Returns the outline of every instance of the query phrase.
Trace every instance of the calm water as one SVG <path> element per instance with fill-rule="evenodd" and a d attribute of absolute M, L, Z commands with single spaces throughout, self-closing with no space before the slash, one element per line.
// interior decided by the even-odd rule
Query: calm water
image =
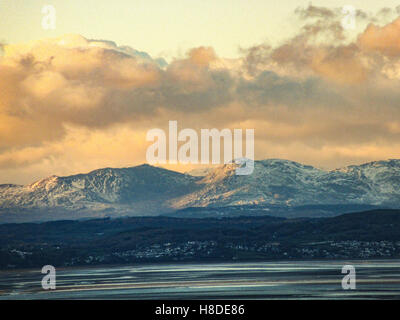
<path fill-rule="evenodd" d="M 53 291 L 45 291 L 41 288 L 42 270 L 32 270 L 0 272 L 0 299 L 221 299 L 360 299 L 400 299 L 400 260 L 386 260 L 384 261 L 333 261 L 244 263 L 198 264 L 166 264 L 121 266 L 61 269 L 57 269 L 57 289 Z M 342 277 L 341 270 L 344 264 L 352 264 L 357 270 L 357 290 L 343 290 L 341 286 Z"/>

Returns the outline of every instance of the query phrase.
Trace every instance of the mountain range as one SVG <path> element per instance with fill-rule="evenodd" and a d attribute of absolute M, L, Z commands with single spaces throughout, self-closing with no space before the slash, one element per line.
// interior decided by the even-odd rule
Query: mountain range
<path fill-rule="evenodd" d="M 99 169 L 86 174 L 80 174 L 64 177 L 52 176 L 28 185 L 0 185 L 0 223 L 38 221 L 100 217 L 139 216 L 187 213 L 191 208 L 195 212 L 202 208 L 218 213 L 223 208 L 224 214 L 236 210 L 257 209 L 269 214 L 277 212 L 282 215 L 297 208 L 303 208 L 299 215 L 308 216 L 318 208 L 319 215 L 344 213 L 332 208 L 338 207 L 367 206 L 382 208 L 400 208 L 400 160 L 377 161 L 359 165 L 353 165 L 329 171 L 287 160 L 270 159 L 256 161 L 253 174 L 246 176 L 235 175 L 236 164 L 228 164 L 215 168 L 185 174 L 147 165 L 125 168 L 109 168 Z"/>

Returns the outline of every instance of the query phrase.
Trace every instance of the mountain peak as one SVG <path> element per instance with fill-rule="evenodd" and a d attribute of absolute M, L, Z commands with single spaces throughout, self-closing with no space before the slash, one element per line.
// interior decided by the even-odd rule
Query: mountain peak
<path fill-rule="evenodd" d="M 58 176 L 54 175 L 48 177 L 37 181 L 27 186 L 32 189 L 46 188 L 47 191 L 51 186 L 52 186 L 56 184 L 59 178 Z"/>

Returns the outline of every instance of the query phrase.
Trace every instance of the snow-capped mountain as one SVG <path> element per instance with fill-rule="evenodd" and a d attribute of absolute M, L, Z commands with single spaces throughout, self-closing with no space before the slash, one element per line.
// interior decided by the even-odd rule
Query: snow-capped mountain
<path fill-rule="evenodd" d="M 29 185 L 24 186 L 14 185 L 0 185 L 0 222 L 2 211 L 10 214 L 14 211 L 23 210 L 24 214 L 29 214 L 29 210 L 49 211 L 55 214 L 61 210 L 65 219 L 65 210 L 73 212 L 81 212 L 83 216 L 97 216 L 107 214 L 125 215 L 144 214 L 152 214 L 169 209 L 165 203 L 170 199 L 178 197 L 199 188 L 195 177 L 164 169 L 144 165 L 136 167 L 116 169 L 108 168 L 96 170 L 86 174 L 81 174 L 65 177 L 52 176 Z"/>
<path fill-rule="evenodd" d="M 366 204 L 388 206 L 400 206 L 400 160 L 378 161 L 356 166 L 351 166 L 331 171 L 326 171 L 291 161 L 274 159 L 255 161 L 255 169 L 253 174 L 248 176 L 241 176 L 235 175 L 235 165 L 226 165 L 216 169 L 204 177 L 200 182 L 204 187 L 197 191 L 181 197 L 178 201 L 174 200 L 177 207 L 198 206 L 211 206 L 257 204 L 268 204 L 290 206 L 295 206 L 316 204 Z"/>
<path fill-rule="evenodd" d="M 251 205 L 291 207 L 309 205 L 350 205 L 354 204 L 390 207 L 400 207 L 400 160 L 380 161 L 328 171 L 286 160 L 270 159 L 255 162 L 255 169 L 252 175 L 246 176 L 235 175 L 236 164 L 227 164 L 211 170 L 205 170 L 203 175 L 184 174 L 147 165 L 129 168 L 114 169 L 110 168 L 96 170 L 87 174 L 81 174 L 65 177 L 53 176 L 25 186 L 13 185 L 0 185 L 0 219 L 21 213 L 28 221 L 31 214 L 39 212 L 42 220 L 46 219 L 46 214 L 51 213 L 51 218 L 70 218 L 73 212 L 73 218 L 112 215 L 152 215 L 190 207 L 218 207 Z"/>

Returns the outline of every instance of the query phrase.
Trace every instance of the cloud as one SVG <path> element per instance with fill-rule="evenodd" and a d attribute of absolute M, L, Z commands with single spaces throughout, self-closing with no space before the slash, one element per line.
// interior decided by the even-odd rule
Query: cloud
<path fill-rule="evenodd" d="M 393 15 L 395 10 L 384 10 L 375 16 L 359 11 L 356 16 L 367 26 L 352 38 L 341 25 L 341 10 L 309 6 L 295 11 L 302 24 L 298 34 L 276 46 L 265 43 L 244 50 L 241 58 L 228 60 L 221 57 L 210 47 L 192 48 L 185 57 L 177 58 L 168 64 L 133 48 L 118 45 L 112 41 L 87 39 L 79 35 L 68 35 L 54 39 L 45 39 L 22 44 L 7 44 L 3 46 L 3 55 L 0 59 L 0 172 L 3 182 L 27 182 L 44 175 L 74 173 L 107 166 L 124 166 L 144 163 L 147 143 L 144 138 L 147 130 L 157 127 L 166 129 L 169 120 L 178 120 L 179 128 L 254 128 L 256 133 L 256 158 L 287 158 L 327 167 L 390 157 L 400 157 L 396 149 L 400 136 L 400 60 L 398 44 L 399 19 L 384 24 L 380 21 Z"/>
<path fill-rule="evenodd" d="M 358 40 L 359 44 L 363 50 L 370 51 L 375 51 L 392 58 L 398 58 L 400 55 L 400 17 L 393 21 L 393 22 L 381 27 L 374 24 L 370 24 L 363 34 L 361 34 Z"/>
<path fill-rule="evenodd" d="M 310 5 L 305 8 L 297 8 L 296 13 L 301 25 L 299 33 L 276 47 L 272 47 L 267 44 L 263 44 L 247 49 L 246 66 L 249 73 L 253 75 L 258 72 L 268 69 L 273 69 L 280 73 L 301 76 L 307 76 L 314 75 L 339 84 L 356 84 L 375 77 L 388 67 L 389 62 L 385 61 L 385 56 L 395 56 L 398 52 L 399 34 L 398 29 L 400 17 L 380 28 L 376 23 L 393 16 L 395 10 L 388 8 L 384 8 L 374 15 L 359 10 L 355 11 L 356 26 L 367 24 L 367 28 L 359 34 L 357 39 L 352 39 L 348 30 L 344 29 L 342 22 L 344 16 L 341 8 L 331 9 Z"/>

